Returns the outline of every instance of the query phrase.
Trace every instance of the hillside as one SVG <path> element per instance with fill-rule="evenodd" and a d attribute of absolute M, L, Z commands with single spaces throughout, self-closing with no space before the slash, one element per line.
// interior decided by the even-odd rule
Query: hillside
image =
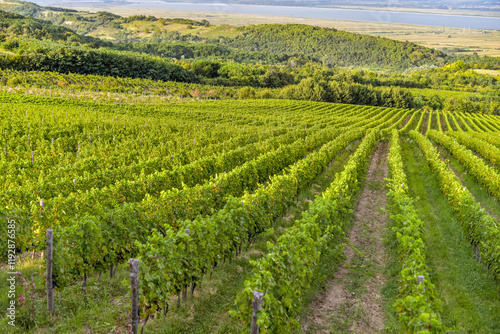
<path fill-rule="evenodd" d="M 400 42 L 388 39 L 350 33 L 328 28 L 321 28 L 304 25 L 264 25 L 239 27 L 213 26 L 207 21 L 198 22 L 190 20 L 176 19 L 160 19 L 149 16 L 134 16 L 126 18 L 106 12 L 91 13 L 68 11 L 59 8 L 43 7 L 30 3 L 9 0 L 0 4 L 1 9 L 46 20 L 73 30 L 80 34 L 117 42 L 126 43 L 142 41 L 149 43 L 149 47 L 144 51 L 158 53 L 162 46 L 154 43 L 175 43 L 183 41 L 198 44 L 209 44 L 226 46 L 226 53 L 246 52 L 250 54 L 258 52 L 276 55 L 281 59 L 296 56 L 308 57 L 331 67 L 365 66 L 399 69 L 442 61 L 446 57 L 443 53 L 411 43 Z M 260 56 L 260 61 L 270 57 Z M 372 52 L 364 52 L 368 47 Z"/>
<path fill-rule="evenodd" d="M 264 50 L 279 54 L 292 51 L 298 54 L 306 55 L 314 58 L 329 66 L 368 66 L 395 67 L 405 68 L 438 61 L 445 57 L 444 53 L 418 46 L 412 43 L 403 43 L 388 39 L 374 37 L 349 33 L 332 29 L 300 25 L 260 25 L 255 27 L 246 27 L 241 35 L 222 41 L 226 44 L 247 50 Z"/>
<path fill-rule="evenodd" d="M 494 69 L 500 67 L 500 58 L 475 56 L 449 57 L 434 50 L 388 39 L 349 33 L 334 29 L 294 24 L 282 25 L 270 24 L 233 27 L 223 25 L 215 26 L 206 21 L 196 21 L 184 19 L 160 19 L 150 16 L 121 17 L 107 12 L 90 13 L 36 5 L 19 1 L 0 3 L 7 9 L 50 19 L 58 24 L 12 13 L 0 12 L 0 68 L 18 71 L 45 71 L 53 73 L 91 75 L 206 85 L 214 89 L 183 88 L 171 94 L 169 89 L 155 95 L 162 99 L 188 97 L 231 98 L 280 98 L 393 107 L 424 108 L 435 110 L 469 110 L 475 112 L 498 113 L 500 99 L 498 94 L 499 80 L 485 72 L 474 72 L 475 69 Z M 4 80 L 42 88 L 40 80 L 9 73 Z M 344 69 L 348 67 L 385 68 L 384 72 Z M 84 92 L 87 79 L 77 79 L 77 91 Z M 102 36 L 105 30 L 111 37 L 106 41 L 89 35 Z M 113 91 L 113 85 L 99 85 L 103 91 Z"/>
<path fill-rule="evenodd" d="M 36 19 L 19 14 L 0 11 L 0 40 L 3 41 L 8 38 L 33 38 L 41 40 L 86 43 L 94 43 L 98 45 L 111 45 L 108 43 L 102 42 L 101 40 L 90 36 L 83 36 L 66 27 L 54 25 L 53 22 Z"/>

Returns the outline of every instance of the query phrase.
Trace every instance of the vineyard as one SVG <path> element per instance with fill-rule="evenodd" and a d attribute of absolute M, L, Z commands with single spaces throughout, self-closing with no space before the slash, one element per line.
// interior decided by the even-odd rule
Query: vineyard
<path fill-rule="evenodd" d="M 332 103 L 269 99 L 130 104 L 4 93 L 0 93 L 0 215 L 9 232 L 0 234 L 3 280 L 16 271 L 17 326 L 9 326 L 10 319 L 2 314 L 1 326 L 11 333 L 44 332 L 128 333 L 136 331 L 174 333 L 247 333 L 258 328 L 259 333 L 328 333 L 345 331 L 407 333 L 473 332 L 500 333 L 500 226 L 500 117 L 476 113 L 438 112 Z M 320 296 L 330 293 L 334 285 L 350 293 L 340 305 Z M 364 309 L 381 309 L 354 319 L 356 300 L 373 303 Z M 347 289 L 340 278 L 359 281 L 369 291 Z M 7 287 L 0 289 L 0 307 L 4 310 L 10 306 Z M 153 93 L 185 89 L 159 84 L 149 87 Z M 362 221 L 363 214 L 370 220 L 382 212 L 379 226 Z M 370 234 L 376 241 L 365 242 L 357 231 Z M 59 84 L 79 77 L 60 75 Z M 369 286 L 377 287 L 379 296 L 370 297 Z M 101 84 L 91 76 L 86 87 Z M 192 85 L 206 94 L 211 88 Z M 334 319 L 314 314 L 336 314 Z M 371 321 L 380 315 L 382 324 Z"/>

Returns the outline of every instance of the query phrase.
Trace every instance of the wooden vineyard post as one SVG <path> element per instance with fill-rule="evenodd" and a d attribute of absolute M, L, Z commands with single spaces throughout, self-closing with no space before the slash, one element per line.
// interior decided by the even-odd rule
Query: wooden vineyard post
<path fill-rule="evenodd" d="M 137 334 L 139 318 L 138 309 L 139 305 L 138 300 L 138 282 L 139 260 L 137 259 L 129 259 L 130 269 L 130 275 L 132 295 L 132 333 Z"/>
<path fill-rule="evenodd" d="M 250 334 L 258 334 L 259 332 L 259 327 L 257 324 L 257 317 L 258 319 L 257 313 L 261 310 L 262 306 L 263 298 L 263 292 L 258 291 L 254 291 L 253 293 L 254 297 L 252 304 L 253 312 L 252 316 L 251 329 Z"/>
<path fill-rule="evenodd" d="M 181 287 L 182 291 L 182 301 L 185 302 L 187 301 L 187 285 L 183 287 Z M 190 231 L 189 229 L 185 229 L 185 233 L 188 235 L 190 235 Z"/>
<path fill-rule="evenodd" d="M 47 299 L 47 309 L 50 314 L 53 314 L 54 310 L 54 296 L 53 292 L 52 273 L 52 268 L 53 234 L 53 230 L 48 228 L 47 233 L 47 244 L 46 267 L 46 277 Z"/>
<path fill-rule="evenodd" d="M 424 283 L 424 276 L 422 275 L 418 275 L 417 278 L 417 284 L 419 285 L 423 283 Z"/>

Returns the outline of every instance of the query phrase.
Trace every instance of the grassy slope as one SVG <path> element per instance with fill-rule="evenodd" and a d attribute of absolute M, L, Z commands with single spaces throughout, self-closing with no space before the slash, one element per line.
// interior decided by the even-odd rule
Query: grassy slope
<path fill-rule="evenodd" d="M 418 199 L 416 203 L 417 211 L 425 223 L 425 236 L 427 248 L 427 256 L 432 273 L 431 279 L 435 285 L 444 303 L 443 314 L 443 323 L 450 328 L 450 332 L 461 333 L 500 333 L 500 298 L 498 292 L 498 287 L 493 280 L 475 259 L 472 249 L 469 244 L 464 238 L 458 223 L 454 218 L 447 200 L 441 192 L 436 180 L 417 146 L 403 139 L 402 144 L 405 164 L 411 195 Z"/>

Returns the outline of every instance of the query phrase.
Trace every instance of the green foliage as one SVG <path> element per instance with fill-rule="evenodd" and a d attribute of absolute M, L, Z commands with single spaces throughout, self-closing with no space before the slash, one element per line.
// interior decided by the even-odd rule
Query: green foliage
<path fill-rule="evenodd" d="M 44 9 L 33 4 L 27 4 L 22 11 L 29 7 L 37 13 L 38 17 L 51 18 L 52 22 L 1 12 L 0 23 L 4 28 L 0 38 L 3 48 L 17 54 L 7 53 L 0 58 L 0 67 L 21 70 L 54 71 L 65 73 L 102 74 L 113 76 L 197 83 L 221 86 L 283 88 L 283 91 L 274 95 L 286 98 L 406 108 L 425 107 L 438 110 L 478 112 L 500 114 L 500 102 L 498 98 L 498 79 L 476 73 L 471 69 L 483 66 L 480 59 L 475 63 L 460 60 L 440 68 L 430 68 L 405 75 L 390 75 L 358 70 L 344 70 L 332 69 L 332 64 L 364 66 L 371 64 L 404 67 L 440 61 L 442 56 L 431 50 L 404 43 L 321 28 L 298 25 L 266 25 L 238 27 L 235 34 L 223 37 L 221 44 L 218 38 L 183 35 L 176 31 L 161 31 L 153 24 L 155 32 L 148 39 L 126 37 L 126 43 L 113 43 L 86 36 L 96 25 L 121 30 L 123 24 L 138 21 L 154 23 L 157 19 L 151 16 L 136 16 L 125 18 L 106 12 L 99 12 L 90 16 L 67 12 L 51 12 L 45 17 Z M 162 24 L 176 23 L 194 26 L 207 26 L 207 22 L 199 22 L 181 19 L 161 19 Z M 443 89 L 481 91 L 481 95 L 443 94 Z M 80 34 L 59 25 L 66 21 L 76 22 L 75 28 Z M 414 88 L 439 88 L 441 92 L 421 92 Z M 374 52 L 361 52 L 362 48 L 368 48 Z M 412 93 L 399 87 L 413 88 Z M 151 31 L 151 24 L 143 28 Z M 174 61 L 165 58 L 182 59 Z"/>
<path fill-rule="evenodd" d="M 135 21 L 150 22 L 155 22 L 159 19 L 153 16 L 137 15 L 133 15 L 131 16 L 126 17 L 122 17 L 118 16 L 113 18 L 120 18 L 120 21 L 124 23 L 130 23 Z"/>
<path fill-rule="evenodd" d="M 429 279 L 429 270 L 426 264 L 425 245 L 423 238 L 423 223 L 416 212 L 412 198 L 408 195 L 408 186 L 404 169 L 398 131 L 393 129 L 389 157 L 388 156 L 390 176 L 387 195 L 390 200 L 390 206 L 391 218 L 395 223 L 392 229 L 395 233 L 398 243 L 398 248 L 400 267 L 400 293 L 394 306 L 397 310 L 398 317 L 405 331 L 412 333 L 442 333 L 445 329 L 439 317 L 442 310 L 442 303 L 437 294 L 435 287 Z M 422 284 L 416 283 L 419 275 L 425 276 Z"/>
<path fill-rule="evenodd" d="M 320 60 L 324 64 L 330 66 L 359 66 L 377 64 L 382 66 L 404 68 L 410 65 L 418 65 L 444 57 L 442 53 L 406 42 L 399 42 L 388 39 L 350 33 L 334 29 L 295 24 L 280 25 L 274 24 L 263 24 L 255 26 L 246 26 L 242 34 L 232 38 L 226 38 L 224 44 L 233 47 L 248 50 L 256 49 L 279 54 L 302 54 Z"/>
<path fill-rule="evenodd" d="M 21 38 L 33 38 L 41 40 L 60 41 L 68 41 L 66 42 L 76 41 L 84 43 L 89 43 L 93 42 L 102 45 L 110 45 L 110 43 L 103 42 L 98 39 L 79 35 L 67 28 L 60 26 L 54 25 L 50 22 L 22 16 L 18 14 L 8 13 L 0 10 L 0 29 L 4 35 L 4 36 L 16 39 Z"/>
<path fill-rule="evenodd" d="M 298 85 L 290 85 L 280 90 L 280 98 L 314 101 L 369 105 L 402 108 L 412 108 L 414 104 L 412 94 L 400 88 L 375 88 L 361 84 L 333 81 L 328 82 L 324 80 L 319 81 L 311 77 L 302 80 Z"/>
<path fill-rule="evenodd" d="M 255 98 L 256 96 L 256 92 L 254 88 L 250 87 L 242 87 L 238 92 L 238 96 L 242 99 L 248 99 Z"/>
<path fill-rule="evenodd" d="M 169 81 L 192 82 L 198 81 L 196 75 L 169 61 L 164 59 L 124 52 L 111 51 L 102 49 L 91 49 L 79 47 L 65 46 L 53 43 L 29 43 L 25 46 L 32 48 L 29 52 L 24 52 L 21 46 L 18 53 L 14 55 L 4 54 L 0 56 L 0 68 L 28 71 L 50 71 L 64 73 L 75 73 L 101 75 Z"/>
<path fill-rule="evenodd" d="M 490 216 L 486 214 L 467 189 L 463 187 L 460 181 L 454 173 L 448 169 L 446 164 L 440 158 L 439 154 L 436 149 L 429 140 L 415 131 L 411 131 L 410 135 L 417 143 L 420 147 L 430 166 L 437 178 L 441 189 L 447 198 L 458 220 L 461 224 L 465 235 L 472 244 L 477 247 L 482 259 L 487 265 L 497 279 L 500 277 L 500 234 L 496 220 Z M 436 139 L 439 139 L 439 133 L 431 129 L 429 135 Z M 441 140 L 445 144 L 445 139 Z M 474 171 L 469 168 L 469 171 Z"/>
<path fill-rule="evenodd" d="M 241 100 L 149 105 L 133 104 L 107 104 L 9 93 L 0 95 L 0 176 L 2 191 L 0 215 L 16 219 L 17 236 L 16 245 L 21 252 L 44 248 L 46 229 L 53 228 L 55 233 L 54 282 L 59 292 L 74 291 L 76 282 L 83 276 L 103 271 L 111 266 L 122 265 L 131 257 L 141 256 L 141 295 L 142 306 L 151 306 L 148 312 L 164 309 L 171 297 L 190 284 L 198 284 L 213 266 L 234 257 L 240 248 L 274 225 L 301 193 L 348 144 L 362 138 L 367 130 L 373 130 L 365 140 L 369 142 L 385 130 L 399 127 L 412 110 L 285 100 Z M 313 267 L 328 246 L 337 257 L 341 256 L 341 228 L 362 177 L 359 173 L 370 152 L 357 152 L 327 192 L 311 205 L 300 221 L 269 249 L 271 256 L 261 264 L 270 273 L 266 312 L 274 316 L 260 320 L 270 326 L 292 326 L 303 302 L 304 290 L 318 272 Z M 141 90 L 157 83 L 150 81 L 44 73 L 40 74 L 3 71 L 0 80 L 5 82 L 12 78 L 23 84 L 56 82 L 63 86 L 86 80 L 86 85 L 119 90 L 125 87 Z M 423 327 L 431 321 L 419 311 L 424 299 L 406 299 L 402 305 L 425 324 L 411 323 Z M 496 249 L 490 243 L 484 242 L 480 252 L 494 258 Z M 487 124 L 466 114 L 463 119 L 480 129 Z M 287 265 L 291 269 L 284 275 L 272 263 Z M 409 275 L 403 286 L 411 289 L 413 276 Z M 499 124 L 495 117 L 488 117 L 488 124 Z M 303 87 L 315 87 L 316 81 L 304 83 Z M 7 245 L 4 234 L 0 244 Z M 81 300 L 74 296 L 73 303 Z"/>
<path fill-rule="evenodd" d="M 42 95 L 47 88 L 54 92 L 58 91 L 65 95 L 72 91 L 74 97 L 78 98 L 82 92 L 95 94 L 88 96 L 92 99 L 98 100 L 103 98 L 103 93 L 120 94 L 120 100 L 115 102 L 126 104 L 135 103 L 134 98 L 139 95 L 144 98 L 150 96 L 155 103 L 154 98 L 161 97 L 168 99 L 181 96 L 202 99 L 219 99 L 236 98 L 238 91 L 236 87 L 225 87 L 186 83 L 156 81 L 148 79 L 128 78 L 77 74 L 71 73 L 65 74 L 54 72 L 0 70 L 0 84 L 10 88 L 25 87 L 32 92 L 38 92 Z M 265 91 L 258 89 L 259 95 L 266 93 L 268 98 L 273 97 L 274 91 Z"/>
<path fill-rule="evenodd" d="M 467 168 L 472 175 L 487 188 L 491 195 L 500 200 L 500 174 L 492 167 L 488 166 L 484 160 L 474 154 L 474 152 L 469 150 L 455 141 L 456 140 L 467 143 L 466 146 L 472 147 L 477 153 L 487 152 L 488 148 L 492 148 L 486 143 L 472 139 L 468 139 L 464 132 L 457 133 L 455 136 L 451 137 L 431 129 L 427 135 L 452 153 L 454 157 L 467 167 Z M 491 152 L 495 161 L 498 161 L 498 157 L 495 157 L 495 153 L 499 151 L 497 150 Z"/>
<path fill-rule="evenodd" d="M 334 247 L 340 259 L 344 247 L 340 244 L 334 245 L 329 245 L 330 240 L 338 239 L 343 236 L 342 223 L 352 204 L 354 196 L 360 185 L 360 176 L 377 140 L 376 131 L 371 131 L 366 136 L 343 170 L 335 179 L 329 188 L 311 204 L 308 210 L 302 214 L 302 219 L 298 221 L 281 236 L 274 245 L 269 242 L 267 256 L 253 263 L 254 273 L 250 279 L 245 282 L 245 288 L 237 298 L 238 311 L 230 312 L 246 323 L 251 319 L 252 309 L 253 291 L 260 291 L 264 293 L 263 304 L 257 322 L 262 333 L 276 333 L 282 331 L 290 332 L 294 327 L 300 327 L 299 322 L 295 318 L 302 305 L 302 296 L 309 288 L 317 265 L 324 247 Z M 347 144 L 346 138 L 339 138 L 338 142 Z"/>

